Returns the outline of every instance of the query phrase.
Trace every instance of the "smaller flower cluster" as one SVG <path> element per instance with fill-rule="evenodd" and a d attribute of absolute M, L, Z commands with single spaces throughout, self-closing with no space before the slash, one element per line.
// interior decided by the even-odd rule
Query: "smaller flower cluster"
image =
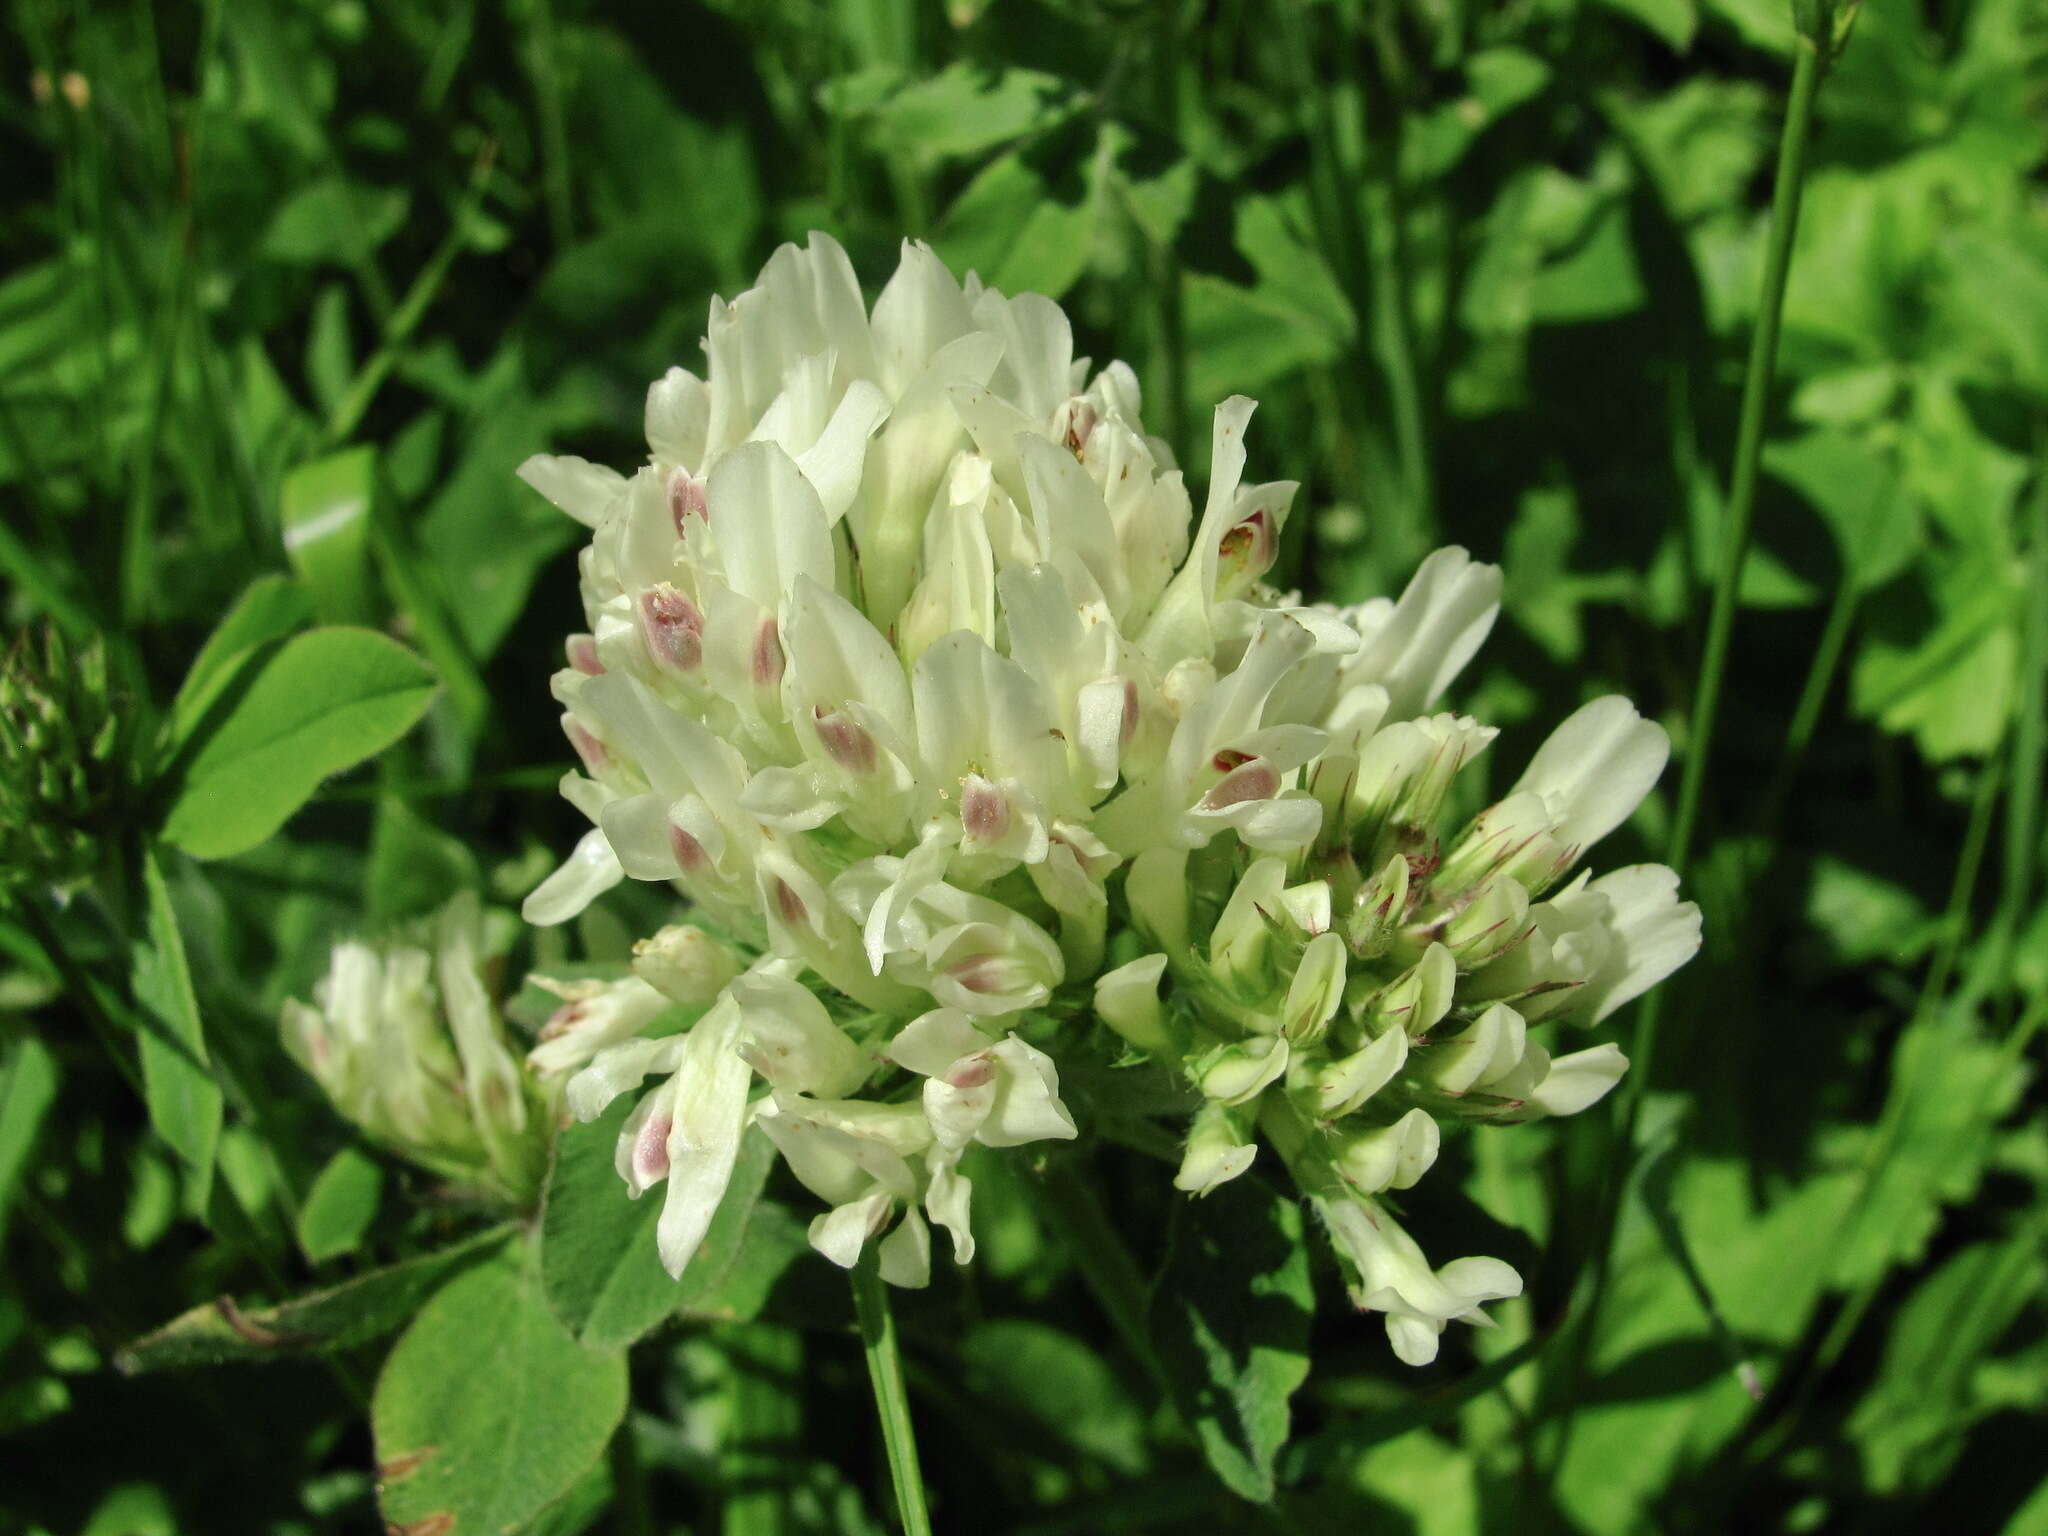
<path fill-rule="evenodd" d="M 338 1110 L 375 1143 L 452 1182 L 519 1206 L 530 1202 L 544 1178 L 551 1123 L 551 1098 L 519 1061 L 483 978 L 484 917 L 473 894 L 448 903 L 416 941 L 401 939 L 378 943 L 350 940 L 334 946 L 327 975 L 315 986 L 315 1006 L 289 1000 L 282 1014 L 282 1035 L 288 1051 L 318 1081 Z"/>
<path fill-rule="evenodd" d="M 63 889 L 89 878 L 111 827 L 119 824 L 129 789 L 137 710 L 118 706 L 112 697 L 105 644 L 74 646 L 52 625 L 39 634 L 23 632 L 10 641 L 0 663 L 0 891 L 29 881 Z"/>
<path fill-rule="evenodd" d="M 1635 866 L 1554 889 L 1586 848 L 1624 820 L 1663 768 L 1665 734 L 1620 698 L 1601 698 L 1572 715 L 1543 746 L 1513 789 L 1446 844 L 1436 828 L 1456 775 L 1495 734 L 1469 718 L 1443 714 L 1367 729 L 1321 759 L 1309 787 L 1326 809 L 1320 836 L 1296 858 L 1257 857 L 1237 876 L 1226 862 L 1194 867 L 1183 852 L 1140 856 L 1125 887 L 1136 926 L 1158 950 L 1103 975 L 1095 985 L 1096 1014 L 1142 1052 L 1180 1062 L 1202 1096 L 1175 1185 L 1198 1196 L 1247 1171 L 1262 1133 L 1321 1216 L 1346 1267 L 1355 1304 L 1385 1313 L 1396 1353 L 1414 1364 L 1433 1359 L 1446 1322 L 1485 1322 L 1481 1302 L 1520 1293 L 1520 1277 L 1497 1259 L 1461 1259 L 1434 1270 L 1384 1206 L 1385 1192 L 1413 1187 L 1437 1160 L 1445 1123 L 1518 1121 L 1579 1112 L 1610 1091 L 1628 1064 L 1611 1042 L 1553 1058 L 1530 1027 L 1554 1019 L 1596 1024 L 1681 964 L 1699 947 L 1698 909 L 1677 899 L 1677 878 L 1663 866 Z M 1219 909 L 1204 910 L 1204 893 L 1228 891 Z"/>

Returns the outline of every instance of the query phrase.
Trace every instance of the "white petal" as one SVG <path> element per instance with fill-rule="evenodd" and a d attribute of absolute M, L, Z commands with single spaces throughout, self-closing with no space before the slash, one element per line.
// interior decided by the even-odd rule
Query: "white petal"
<path fill-rule="evenodd" d="M 850 1270 L 858 1263 L 861 1252 L 877 1224 L 884 1218 L 893 1200 L 886 1190 L 874 1189 L 859 1199 L 839 1206 L 811 1222 L 808 1235 L 811 1246 L 834 1265 Z"/>
<path fill-rule="evenodd" d="M 885 1282 L 903 1288 L 918 1289 L 928 1285 L 930 1276 L 930 1233 L 922 1216 L 915 1209 L 907 1211 L 895 1230 L 883 1239 L 878 1249 L 878 1273 Z"/>
<path fill-rule="evenodd" d="M 1543 744 L 1513 790 L 1539 793 L 1557 820 L 1557 839 L 1584 850 L 1626 820 L 1657 780 L 1668 760 L 1669 740 L 1661 725 L 1641 718 L 1627 698 L 1610 696 L 1591 701 L 1566 719 Z"/>
<path fill-rule="evenodd" d="M 594 828 L 581 837 L 569 858 L 526 897 L 522 907 L 522 917 L 528 924 L 539 927 L 553 926 L 577 916 L 597 897 L 618 884 L 625 874 L 602 828 Z"/>
<path fill-rule="evenodd" d="M 763 1077 L 780 1089 L 835 1098 L 852 1093 L 868 1075 L 869 1061 L 860 1048 L 839 1026 L 809 988 L 763 965 L 732 983 L 731 994 L 740 1007 L 745 1057 Z"/>
<path fill-rule="evenodd" d="M 773 614 L 800 575 L 830 586 L 834 567 L 830 530 L 817 492 L 786 453 L 769 442 L 745 443 L 720 457 L 710 472 L 706 490 L 709 518 L 727 585 Z"/>
<path fill-rule="evenodd" d="M 976 1139 L 991 1147 L 1015 1146 L 1042 1139 L 1073 1139 L 1079 1134 L 1071 1114 L 1059 1098 L 1057 1068 L 1049 1056 L 1012 1034 L 993 1048 L 992 1054 L 998 1063 L 996 1103 Z"/>
<path fill-rule="evenodd" d="M 699 1247 L 729 1183 L 746 1123 L 752 1071 L 737 1050 L 742 1019 L 737 1005 L 729 1001 L 713 1007 L 688 1034 L 677 1070 L 678 1083 L 668 1146 L 670 1168 L 667 1194 L 657 1226 L 657 1248 L 665 1269 L 678 1279 Z"/>
<path fill-rule="evenodd" d="M 990 1037 L 974 1025 L 969 1015 L 958 1009 L 942 1009 L 928 1011 L 906 1024 L 890 1043 L 888 1058 L 906 1069 L 927 1077 L 941 1076 L 959 1059 L 985 1050 L 993 1043 Z"/>
<path fill-rule="evenodd" d="M 1701 943 L 1701 913 L 1694 903 L 1677 901 L 1678 876 L 1663 865 L 1642 865 L 1618 869 L 1592 882 L 1589 889 L 1607 896 L 1611 910 L 1610 926 L 1616 941 L 1570 1006 L 1575 1014 L 1583 1010 L 1586 1022 L 1597 1023 L 1677 970 L 1697 953 Z"/>
<path fill-rule="evenodd" d="M 963 1265 L 972 1261 L 976 1246 L 970 1223 L 971 1183 L 951 1161 L 937 1161 L 932 1169 L 926 1197 L 926 1210 L 932 1222 L 947 1229 L 952 1237 L 956 1262 Z"/>
<path fill-rule="evenodd" d="M 857 379 L 849 386 L 837 409 L 814 443 L 796 456 L 797 465 L 818 493 L 828 524 L 838 524 L 857 495 L 871 435 L 889 414 L 889 403 L 879 388 L 866 379 Z"/>
<path fill-rule="evenodd" d="M 1497 617 L 1503 576 L 1499 567 L 1473 562 L 1462 547 L 1438 549 L 1421 564 L 1398 603 L 1366 635 L 1365 642 L 1345 670 L 1346 683 L 1374 683 L 1385 687 L 1390 699 L 1388 717 L 1399 721 L 1419 714 L 1431 705 L 1468 662 L 1489 633 Z"/>
<path fill-rule="evenodd" d="M 637 1086 L 649 1074 L 673 1072 L 683 1053 L 686 1035 L 654 1039 L 633 1039 L 600 1052 L 585 1069 L 570 1079 L 566 1093 L 567 1108 L 580 1122 L 595 1119 L 619 1094 Z"/>
<path fill-rule="evenodd" d="M 617 472 L 575 456 L 534 455 L 523 462 L 517 472 L 519 477 L 553 504 L 589 528 L 598 528 L 612 504 L 626 493 L 628 480 Z"/>
<path fill-rule="evenodd" d="M 1597 1102 L 1613 1089 L 1627 1070 L 1628 1062 L 1615 1044 L 1608 1042 L 1592 1048 L 1557 1058 L 1551 1062 L 1549 1073 L 1529 1096 L 1529 1103 L 1547 1114 L 1557 1116 L 1575 1114 Z"/>

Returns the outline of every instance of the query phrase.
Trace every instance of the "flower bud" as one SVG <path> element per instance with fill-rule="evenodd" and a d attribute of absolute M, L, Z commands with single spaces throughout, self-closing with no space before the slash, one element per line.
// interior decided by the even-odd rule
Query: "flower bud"
<path fill-rule="evenodd" d="M 639 941 L 634 945 L 632 968 L 635 975 L 659 991 L 668 1001 L 687 1006 L 706 1006 L 740 970 L 739 958 L 725 945 L 700 928 L 685 923 L 665 927 L 651 937 Z"/>
<path fill-rule="evenodd" d="M 1452 780 L 1498 733 L 1494 728 L 1480 726 L 1475 720 L 1446 713 L 1385 726 L 1368 740 L 1361 751 L 1352 790 L 1352 811 L 1361 835 L 1377 835 L 1382 828 L 1433 827 Z"/>
<path fill-rule="evenodd" d="M 1238 883 L 1212 931 L 1208 947 L 1209 965 L 1217 983 L 1244 999 L 1261 996 L 1270 988 L 1273 978 L 1269 958 L 1273 925 L 1268 914 L 1279 909 L 1286 876 L 1286 865 L 1278 858 L 1262 858 L 1253 863 Z"/>
<path fill-rule="evenodd" d="M 1526 1028 L 1522 1016 L 1505 1004 L 1495 1003 L 1461 1034 L 1431 1046 L 1426 1052 L 1419 1076 L 1447 1093 L 1456 1094 L 1485 1089 L 1513 1071 L 1525 1058 Z"/>
<path fill-rule="evenodd" d="M 1579 850 L 1556 839 L 1556 823 L 1539 795 L 1527 792 L 1512 795 L 1478 815 L 1445 857 L 1434 878 L 1432 892 L 1447 900 L 1486 880 L 1504 877 L 1517 881 L 1528 891 L 1542 892 L 1571 866 Z"/>
<path fill-rule="evenodd" d="M 1374 996 L 1367 1004 L 1364 1021 L 1370 1031 L 1396 1029 L 1419 1041 L 1447 1013 L 1452 1003 L 1457 971 L 1449 950 L 1440 944 L 1431 944 L 1414 966 Z"/>
<path fill-rule="evenodd" d="M 1175 1188 L 1200 1197 L 1248 1170 L 1258 1152 L 1240 1116 L 1221 1103 L 1211 1099 L 1198 1110 L 1192 1122 L 1182 1161 L 1173 1181 Z"/>
<path fill-rule="evenodd" d="M 1385 952 L 1406 915 L 1410 888 L 1408 860 L 1397 853 L 1389 859 L 1376 876 L 1362 887 L 1354 899 L 1345 926 L 1345 937 L 1352 953 L 1360 959 L 1372 959 Z"/>
<path fill-rule="evenodd" d="M 1434 1163 L 1439 1152 L 1441 1132 L 1435 1120 L 1424 1109 L 1412 1109 L 1390 1126 L 1348 1134 L 1339 1141 L 1333 1160 L 1339 1174 L 1362 1193 L 1373 1194 L 1389 1188 L 1411 1188 Z"/>
<path fill-rule="evenodd" d="M 1471 971 L 1489 963 L 1527 937 L 1530 900 L 1526 887 L 1509 875 L 1498 875 L 1439 927 L 1438 938 L 1454 957 L 1460 969 Z"/>
<path fill-rule="evenodd" d="M 1167 955 L 1153 953 L 1100 976 L 1094 988 L 1095 1015 L 1136 1048 L 1153 1054 L 1170 1055 L 1176 1048 L 1166 1026 L 1165 1011 L 1158 994 L 1158 984 L 1167 964 Z"/>
<path fill-rule="evenodd" d="M 1306 947 L 1289 988 L 1281 1013 L 1282 1032 L 1297 1045 L 1320 1037 L 1344 998 L 1347 955 L 1342 938 L 1334 932 L 1323 932 L 1312 939 Z"/>
<path fill-rule="evenodd" d="M 513 1053 L 498 1010 L 482 982 L 482 914 L 473 893 L 450 902 L 422 935 L 433 951 L 408 942 L 345 942 L 335 947 L 327 976 L 315 989 L 316 1007 L 289 1001 L 282 1019 L 285 1044 L 328 1093 L 336 1108 L 373 1139 L 439 1176 L 519 1204 L 534 1195 L 545 1172 L 547 1119 L 540 1090 Z"/>
<path fill-rule="evenodd" d="M 1357 1052 L 1326 1065 L 1317 1072 L 1314 1083 L 1314 1099 L 1317 1110 L 1324 1118 L 1335 1119 L 1351 1113 L 1386 1086 L 1403 1067 L 1408 1057 L 1408 1037 L 1401 1029 L 1391 1028 Z"/>
<path fill-rule="evenodd" d="M 1287 1040 L 1278 1036 L 1255 1036 L 1242 1042 L 1218 1047 L 1196 1063 L 1192 1074 L 1204 1097 L 1229 1105 L 1243 1104 L 1256 1097 L 1284 1074 L 1291 1056 Z"/>

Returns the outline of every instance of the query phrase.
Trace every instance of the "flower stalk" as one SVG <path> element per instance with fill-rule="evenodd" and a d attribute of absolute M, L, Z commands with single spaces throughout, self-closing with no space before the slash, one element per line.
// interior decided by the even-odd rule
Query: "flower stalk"
<path fill-rule="evenodd" d="M 904 1536 L 930 1536 L 931 1526 L 892 1309 L 875 1248 L 869 1247 L 851 1274 L 859 1328 Z"/>

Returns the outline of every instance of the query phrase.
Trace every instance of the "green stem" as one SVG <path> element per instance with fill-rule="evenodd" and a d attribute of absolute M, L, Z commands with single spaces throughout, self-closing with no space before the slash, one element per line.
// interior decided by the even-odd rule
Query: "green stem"
<path fill-rule="evenodd" d="M 532 0 L 526 51 L 537 102 L 542 144 L 543 178 L 551 242 L 558 255 L 573 243 L 573 210 L 568 143 L 562 101 L 561 81 L 556 69 L 557 49 L 551 0 Z"/>
<path fill-rule="evenodd" d="M 2023 621 L 2021 678 L 2026 691 L 2018 704 L 2011 747 L 2011 776 L 2008 787 L 2000 899 L 1990 936 L 1989 986 L 2001 995 L 2011 988 L 2014 945 L 2035 891 L 2039 858 L 2043 778 L 2048 771 L 2048 422 L 2040 428 L 2034 488 L 2028 506 L 2027 606 Z"/>
<path fill-rule="evenodd" d="M 1737 441 L 1709 625 L 1690 723 L 1678 802 L 1665 861 L 1682 874 L 1692 852 L 1749 543 L 1767 407 L 1803 187 L 1808 141 L 1825 61 L 1815 41 L 1803 35 L 1796 41 L 1794 68 L 1776 168 L 1766 262 L 1740 406 Z M 1632 1064 L 1619 1117 L 1617 1156 L 1612 1160 L 1594 1233 L 1593 1272 L 1585 1311 L 1564 1368 L 1553 1470 L 1562 1463 L 1611 1272 L 1614 1244 L 1629 1171 L 1635 1161 L 1641 1106 L 1652 1074 L 1664 993 L 1658 988 L 1647 996 L 1637 1024 Z"/>
<path fill-rule="evenodd" d="M 858 1320 L 904 1536 L 932 1536 L 894 1321 L 884 1282 L 880 1278 L 876 1246 L 869 1244 L 853 1272 L 852 1282 Z"/>
<path fill-rule="evenodd" d="M 1796 49 L 1795 69 L 1779 153 L 1766 266 L 1742 398 L 1733 473 L 1708 632 L 1690 724 L 1678 802 L 1665 861 L 1682 874 L 1692 851 L 1749 543 L 1767 407 L 1804 178 L 1806 151 L 1822 65 L 1820 53 L 1811 41 L 1801 37 Z M 1631 1141 L 1653 1060 L 1661 1011 L 1660 992 L 1652 991 L 1641 1016 L 1623 1121 Z"/>
<path fill-rule="evenodd" d="M 1802 38 L 1796 48 L 1795 70 L 1779 154 L 1766 265 L 1740 408 L 1737 443 L 1709 628 L 1693 710 L 1677 810 L 1666 860 L 1681 870 L 1687 860 L 1695 833 L 1749 543 L 1766 414 L 1803 185 L 1807 145 L 1821 70 L 1820 54 L 1812 43 Z"/>

